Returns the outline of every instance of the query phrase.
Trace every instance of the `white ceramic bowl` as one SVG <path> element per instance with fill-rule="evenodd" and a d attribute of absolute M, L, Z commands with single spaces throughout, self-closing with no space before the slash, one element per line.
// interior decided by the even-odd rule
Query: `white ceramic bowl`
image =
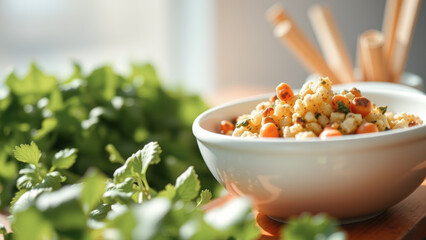
<path fill-rule="evenodd" d="M 405 129 L 368 134 L 344 136 L 325 140 L 315 139 L 300 140 L 288 139 L 245 139 L 218 134 L 220 120 L 229 120 L 238 115 L 250 112 L 260 101 L 268 99 L 272 94 L 237 101 L 210 109 L 197 117 L 193 124 L 193 131 L 205 162 L 216 179 L 232 194 L 251 197 L 258 210 L 274 219 L 283 220 L 291 216 L 306 212 L 316 213 L 325 212 L 339 219 L 343 222 L 357 221 L 374 216 L 407 197 L 424 181 L 426 174 L 426 124 Z M 388 111 L 396 112 L 410 112 L 419 115 L 426 123 L 426 95 L 418 93 L 359 87 L 364 95 L 377 105 L 388 105 Z"/>
<path fill-rule="evenodd" d="M 424 81 L 419 75 L 412 73 L 404 72 L 401 77 L 401 83 L 382 82 L 366 81 L 357 82 L 354 84 L 363 85 L 367 85 L 371 87 L 377 87 L 382 88 L 382 87 L 395 89 L 401 91 L 412 91 L 414 90 L 421 93 L 426 92 L 424 85 Z M 306 78 L 306 82 L 309 81 L 317 81 L 320 75 L 315 74 L 311 74 Z M 343 84 L 339 84 L 334 86 L 349 86 L 355 83 L 345 83 Z M 355 69 L 355 75 L 360 75 L 359 69 Z"/>

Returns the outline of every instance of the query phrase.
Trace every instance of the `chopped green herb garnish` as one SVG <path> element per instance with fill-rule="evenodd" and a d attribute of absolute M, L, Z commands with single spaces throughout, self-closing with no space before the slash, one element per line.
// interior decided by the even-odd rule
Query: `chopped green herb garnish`
<path fill-rule="evenodd" d="M 248 124 L 248 120 L 250 119 L 246 119 L 242 121 L 241 121 L 236 124 L 236 128 L 238 128 L 243 126 L 247 126 Z"/>
<path fill-rule="evenodd" d="M 387 110 L 387 106 L 379 106 L 378 109 L 383 113 L 381 114 L 385 114 Z"/>
<path fill-rule="evenodd" d="M 337 101 L 337 109 L 338 111 L 346 114 L 350 112 L 350 111 L 349 107 L 344 104 L 345 103 L 341 101 Z"/>

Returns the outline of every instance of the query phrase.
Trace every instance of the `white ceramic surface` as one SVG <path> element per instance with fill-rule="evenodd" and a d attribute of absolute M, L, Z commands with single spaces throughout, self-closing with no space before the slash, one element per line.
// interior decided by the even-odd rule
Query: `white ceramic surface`
<path fill-rule="evenodd" d="M 366 81 L 350 83 L 338 84 L 332 87 L 337 87 L 341 86 L 345 87 L 348 86 L 357 85 L 371 87 L 376 87 L 380 89 L 388 89 L 392 90 L 405 91 L 422 93 L 426 92 L 424 85 L 424 80 L 418 75 L 411 73 L 405 72 L 401 77 L 401 83 L 383 82 L 372 82 Z M 306 79 L 306 81 L 317 81 L 319 77 L 317 74 L 310 74 Z M 355 69 L 355 75 L 359 75 L 359 70 Z"/>
<path fill-rule="evenodd" d="M 203 113 L 194 121 L 193 131 L 205 162 L 216 179 L 232 194 L 250 196 L 259 210 L 272 218 L 283 220 L 291 216 L 306 212 L 316 213 L 325 212 L 344 221 L 358 220 L 378 213 L 401 201 L 416 189 L 426 177 L 426 124 L 400 130 L 394 130 L 378 133 L 346 136 L 324 140 L 316 139 L 297 140 L 291 139 L 244 139 L 218 134 L 219 124 L 224 118 L 229 120 L 238 115 L 248 113 L 262 100 L 267 100 L 270 94 L 234 102 L 213 108 Z M 364 87 L 360 88 L 364 96 L 379 105 L 389 105 L 388 110 L 394 112 L 409 112 L 417 114 L 426 122 L 426 95 L 409 92 Z"/>

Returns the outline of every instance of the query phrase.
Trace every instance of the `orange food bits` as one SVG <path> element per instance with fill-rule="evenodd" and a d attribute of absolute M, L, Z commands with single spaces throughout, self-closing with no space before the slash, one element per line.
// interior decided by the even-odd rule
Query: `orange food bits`
<path fill-rule="evenodd" d="M 362 95 L 359 89 L 358 89 L 354 87 L 349 91 L 356 97 L 362 97 Z"/>
<path fill-rule="evenodd" d="M 275 125 L 275 122 L 272 118 L 268 116 L 269 117 L 263 117 L 262 120 L 262 125 L 265 125 L 267 123 L 274 123 Z"/>
<path fill-rule="evenodd" d="M 269 107 L 265 109 L 263 113 L 263 117 L 266 117 L 274 114 L 274 109 L 271 107 Z"/>
<path fill-rule="evenodd" d="M 361 114 L 363 118 L 370 114 L 372 108 L 371 103 L 366 97 L 355 97 L 352 101 L 350 106 L 350 110 L 354 113 Z"/>
<path fill-rule="evenodd" d="M 327 128 L 327 127 L 320 133 L 319 138 L 322 139 L 326 139 L 331 137 L 335 137 L 342 136 L 342 134 L 339 130 L 332 128 Z"/>
<path fill-rule="evenodd" d="M 408 125 L 410 127 L 418 125 L 418 123 L 416 121 L 412 120 L 411 120 Z"/>
<path fill-rule="evenodd" d="M 233 131 L 235 129 L 234 124 L 229 121 L 225 120 L 222 120 L 220 123 L 220 131 L 222 134 L 226 134 L 230 131 Z"/>
<path fill-rule="evenodd" d="M 357 128 L 356 133 L 357 134 L 361 134 L 370 133 L 379 132 L 379 131 L 376 125 L 372 123 L 367 122 L 367 123 L 362 124 Z"/>
<path fill-rule="evenodd" d="M 276 88 L 276 96 L 282 101 L 287 101 L 291 99 L 294 95 L 293 91 L 289 85 L 285 83 L 280 83 Z"/>
<path fill-rule="evenodd" d="M 278 128 L 274 123 L 268 122 L 263 125 L 260 130 L 260 137 L 265 138 L 278 138 L 279 136 L 279 132 Z"/>
<path fill-rule="evenodd" d="M 275 103 L 275 102 L 277 98 L 277 97 L 278 96 L 274 95 L 269 98 L 269 102 L 274 103 Z"/>
<path fill-rule="evenodd" d="M 345 96 L 339 95 L 334 95 L 332 99 L 332 106 L 335 111 L 338 111 L 346 114 L 347 113 L 350 111 L 350 102 Z"/>

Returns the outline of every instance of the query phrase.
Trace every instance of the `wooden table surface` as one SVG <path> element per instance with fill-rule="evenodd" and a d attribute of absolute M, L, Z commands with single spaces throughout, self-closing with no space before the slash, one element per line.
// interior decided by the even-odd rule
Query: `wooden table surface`
<path fill-rule="evenodd" d="M 426 179 L 418 189 L 405 199 L 378 216 L 366 221 L 340 226 L 346 232 L 349 240 L 360 240 L 383 239 L 389 240 L 400 239 L 409 240 L 426 239 Z M 258 240 L 272 240 L 279 239 L 279 233 L 284 225 L 280 223 L 270 219 L 264 214 L 255 211 L 257 225 L 261 228 L 262 235 Z M 203 207 L 208 211 L 224 204 L 234 197 L 227 195 L 216 199 Z"/>

